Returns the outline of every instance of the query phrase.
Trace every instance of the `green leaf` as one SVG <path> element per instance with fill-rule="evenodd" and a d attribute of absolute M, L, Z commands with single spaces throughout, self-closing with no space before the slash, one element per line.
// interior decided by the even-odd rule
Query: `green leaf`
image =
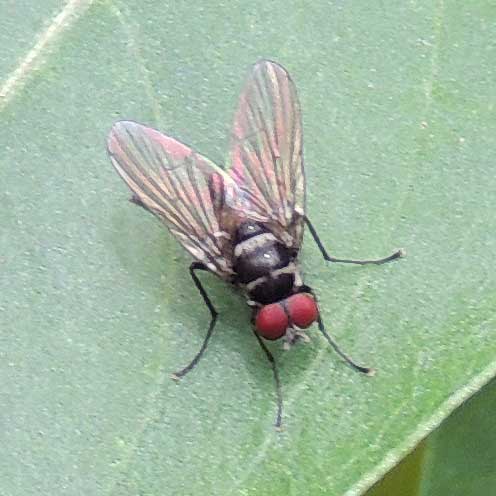
<path fill-rule="evenodd" d="M 365 496 L 395 496 L 399 494 L 403 496 L 418 496 L 424 467 L 424 462 L 425 442 L 421 442 L 412 453 L 407 456 L 370 489 L 365 494 Z"/>
<path fill-rule="evenodd" d="M 495 487 L 496 479 L 494 464 L 496 446 L 494 442 L 495 430 L 493 412 L 496 405 L 496 382 L 494 379 L 484 387 L 451 415 L 410 454 L 404 459 L 380 481 L 367 492 L 365 496 L 394 496 L 398 494 L 411 496 L 432 496 L 448 494 L 452 495 L 475 496 L 487 493 L 488 489 Z"/>
<path fill-rule="evenodd" d="M 5 83 L 5 76 L 15 73 L 21 62 L 33 49 L 37 43 L 41 42 L 39 34 L 46 33 L 50 26 L 55 26 L 57 17 L 63 6 L 64 2 L 60 0 L 45 0 L 36 3 L 25 0 L 13 1 L 5 0 L 0 3 L 0 11 L 2 15 L 0 37 L 0 73 Z"/>
<path fill-rule="evenodd" d="M 20 3 L 26 18 L 24 36 L 30 49 L 17 38 L 7 16 L 0 16 L 0 32 L 7 32 L 0 90 L 2 195 L 0 253 L 2 288 L 0 299 L 2 414 L 2 494 L 253 494 L 358 495 L 396 463 L 456 407 L 495 375 L 496 241 L 494 151 L 496 143 L 495 99 L 496 9 L 481 0 L 462 5 L 428 1 L 387 5 L 382 2 L 230 2 L 226 3 L 71 1 L 54 14 L 57 3 L 43 1 L 36 14 Z M 277 342 L 271 346 L 279 365 L 285 401 L 284 432 L 274 431 L 275 402 L 271 371 L 249 328 L 249 311 L 240 296 L 207 274 L 202 279 L 221 315 L 216 333 L 200 366 L 177 385 L 168 375 L 188 363 L 200 347 L 209 317 L 186 270 L 190 260 L 154 218 L 127 202 L 129 192 L 110 166 L 103 144 L 113 121 L 126 118 L 153 125 L 193 146 L 220 165 L 226 161 L 230 122 L 248 66 L 264 56 L 278 61 L 288 69 L 297 84 L 303 109 L 308 190 L 308 212 L 325 245 L 334 256 L 381 256 L 402 245 L 409 252 L 406 260 L 379 267 L 327 266 L 307 234 L 302 260 L 307 282 L 318 292 L 326 325 L 342 346 L 359 361 L 379 369 L 375 378 L 362 377 L 346 367 L 314 330 L 311 344 L 284 353 Z"/>
<path fill-rule="evenodd" d="M 494 439 L 496 434 L 493 415 L 496 404 L 496 381 L 493 380 L 474 397 L 448 419 L 439 430 L 435 431 L 428 439 L 425 452 L 424 474 L 420 494 L 424 496 L 443 494 L 474 496 L 486 493 L 496 486 L 496 475 L 494 469 L 494 460 L 496 455 Z"/>

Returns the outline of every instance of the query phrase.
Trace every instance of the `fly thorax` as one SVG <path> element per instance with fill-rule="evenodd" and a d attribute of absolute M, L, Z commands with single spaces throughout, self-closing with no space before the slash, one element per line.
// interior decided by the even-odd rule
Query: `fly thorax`
<path fill-rule="evenodd" d="M 234 269 L 237 274 L 238 282 L 246 286 L 246 290 L 252 299 L 263 304 L 278 300 L 291 294 L 295 279 L 291 253 L 287 247 L 283 244 L 267 229 L 263 225 L 253 222 L 244 222 L 238 229 L 234 251 Z"/>

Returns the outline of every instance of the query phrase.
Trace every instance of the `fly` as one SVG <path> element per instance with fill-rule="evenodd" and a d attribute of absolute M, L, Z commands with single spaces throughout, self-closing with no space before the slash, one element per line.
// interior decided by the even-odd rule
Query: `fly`
<path fill-rule="evenodd" d="M 131 121 L 120 121 L 114 125 L 108 137 L 107 147 L 112 164 L 133 193 L 131 201 L 149 211 L 167 226 L 170 231 L 194 259 L 188 270 L 211 315 L 210 323 L 200 350 L 188 365 L 173 375 L 177 380 L 193 369 L 205 352 L 215 326 L 218 314 L 196 272 L 208 271 L 243 290 L 253 311 L 252 321 L 254 334 L 268 359 L 274 376 L 277 398 L 276 427 L 280 427 L 282 416 L 282 391 L 275 359 L 263 340 L 284 339 L 286 348 L 306 336 L 303 331 L 315 322 L 323 336 L 341 357 L 355 370 L 370 375 L 374 370 L 357 364 L 341 350 L 325 329 L 314 291 L 303 283 L 298 260 L 305 224 L 326 261 L 359 264 L 380 264 L 402 257 L 401 249 L 384 258 L 371 260 L 338 259 L 328 254 L 306 214 L 301 112 L 295 86 L 286 70 L 274 61 L 262 60 L 254 65 L 242 92 L 234 121 L 230 150 L 230 169 L 226 171 L 183 143 L 156 130 Z"/>

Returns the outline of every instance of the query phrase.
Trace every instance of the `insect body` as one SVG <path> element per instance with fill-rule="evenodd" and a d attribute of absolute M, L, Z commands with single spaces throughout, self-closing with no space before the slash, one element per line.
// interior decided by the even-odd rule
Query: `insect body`
<path fill-rule="evenodd" d="M 317 319 L 318 312 L 316 302 L 308 295 L 299 294 L 298 291 L 303 287 L 296 261 L 298 251 L 290 249 L 271 232 L 261 224 L 248 221 L 241 223 L 237 231 L 236 242 L 234 250 L 234 269 L 236 273 L 236 283 L 243 285 L 250 302 L 255 306 L 263 306 L 256 315 L 255 326 L 258 333 L 266 339 L 273 340 L 286 335 L 287 331 L 295 326 L 306 328 Z M 291 343 L 297 335 L 289 331 L 288 336 Z"/>
<path fill-rule="evenodd" d="M 270 340 L 284 338 L 288 346 L 305 335 L 301 332 L 315 321 L 326 339 L 353 368 L 368 374 L 372 370 L 358 365 L 343 353 L 325 330 L 314 293 L 311 288 L 303 284 L 298 262 L 304 226 L 307 225 L 326 261 L 364 264 L 371 263 L 380 264 L 403 256 L 401 250 L 383 259 L 371 260 L 339 259 L 329 256 L 305 213 L 305 180 L 303 163 L 301 114 L 295 87 L 286 70 L 274 62 L 263 60 L 254 65 L 242 94 L 234 121 L 230 153 L 230 168 L 227 172 L 184 144 L 153 129 L 131 121 L 117 122 L 110 132 L 107 145 L 112 164 L 133 192 L 131 200 L 159 218 L 195 260 L 190 267 L 190 274 L 211 314 L 210 325 L 201 349 L 188 366 L 175 374 L 176 378 L 183 376 L 195 366 L 205 351 L 217 319 L 217 312 L 196 273 L 199 269 L 212 272 L 225 281 L 243 289 L 252 308 L 255 335 L 272 366 L 278 397 L 277 427 L 281 425 L 282 399 L 279 378 L 274 359 L 262 338 Z"/>

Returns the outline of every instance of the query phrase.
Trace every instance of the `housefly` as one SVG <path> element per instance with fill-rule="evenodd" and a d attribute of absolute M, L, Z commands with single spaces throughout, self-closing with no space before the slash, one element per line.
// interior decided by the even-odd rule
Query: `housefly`
<path fill-rule="evenodd" d="M 230 167 L 227 172 L 187 145 L 152 128 L 130 121 L 116 122 L 108 137 L 108 152 L 113 166 L 132 191 L 132 202 L 150 212 L 166 225 L 179 242 L 194 258 L 189 269 L 192 279 L 211 315 L 209 327 L 200 350 L 188 365 L 173 375 L 178 379 L 193 369 L 204 353 L 215 326 L 218 314 L 196 272 L 208 271 L 243 290 L 253 311 L 252 323 L 254 334 L 268 359 L 273 372 L 277 396 L 276 428 L 281 425 L 282 397 L 279 377 L 274 358 L 264 341 L 283 338 L 286 347 L 305 337 L 304 330 L 315 322 L 325 339 L 354 370 L 371 375 L 372 369 L 358 365 L 340 349 L 325 329 L 314 291 L 302 281 L 298 260 L 305 224 L 326 261 L 360 264 L 380 264 L 402 257 L 401 249 L 383 259 L 367 260 L 338 259 L 328 254 L 306 214 L 301 112 L 295 86 L 287 71 L 274 61 L 262 60 L 253 66 L 240 97 L 232 131 L 230 150 Z"/>

